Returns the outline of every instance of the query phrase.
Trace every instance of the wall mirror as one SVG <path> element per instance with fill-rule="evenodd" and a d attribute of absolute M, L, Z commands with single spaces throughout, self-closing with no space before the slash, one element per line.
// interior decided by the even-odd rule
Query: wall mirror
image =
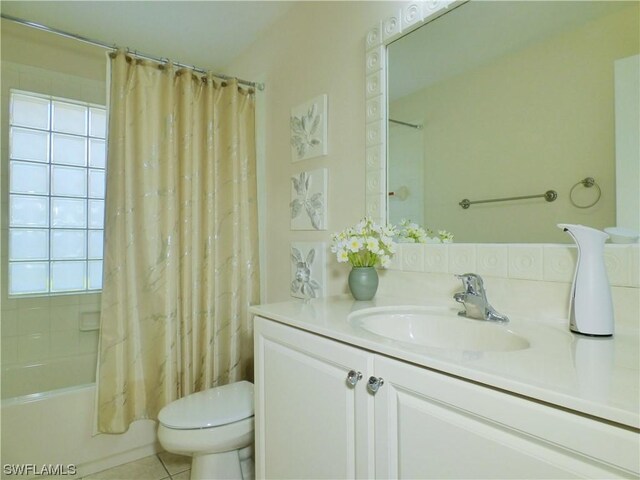
<path fill-rule="evenodd" d="M 367 214 L 396 224 L 404 217 L 433 229 L 446 229 L 454 234 L 456 243 L 567 243 L 571 240 L 556 227 L 556 223 L 579 223 L 602 229 L 616 225 L 638 230 L 640 196 L 638 94 L 639 49 L 639 3 L 619 1 L 487 2 L 473 1 L 460 3 L 424 2 L 405 4 L 395 17 L 382 22 L 367 38 Z M 485 200 L 530 196 L 534 198 L 489 202 Z"/>

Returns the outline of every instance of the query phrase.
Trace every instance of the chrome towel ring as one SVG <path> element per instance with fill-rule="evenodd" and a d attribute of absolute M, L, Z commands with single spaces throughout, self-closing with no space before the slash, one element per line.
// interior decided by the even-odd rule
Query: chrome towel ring
<path fill-rule="evenodd" d="M 600 200 L 602 192 L 600 186 L 598 185 L 593 177 L 587 177 L 578 182 L 571 188 L 570 192 L 569 197 L 571 204 L 577 208 L 584 209 L 589 208 L 593 206 Z M 581 185 L 586 188 L 596 187 L 597 191 L 597 196 L 593 202 L 589 204 L 583 205 L 577 204 L 573 198 L 574 190 Z"/>

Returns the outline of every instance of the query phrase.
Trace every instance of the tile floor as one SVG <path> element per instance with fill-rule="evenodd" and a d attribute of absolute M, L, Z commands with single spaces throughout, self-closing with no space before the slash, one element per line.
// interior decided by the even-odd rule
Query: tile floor
<path fill-rule="evenodd" d="M 166 452 L 164 452 L 147 457 L 90 475 L 82 478 L 82 480 L 189 480 L 191 461 L 190 457 L 177 455 Z"/>

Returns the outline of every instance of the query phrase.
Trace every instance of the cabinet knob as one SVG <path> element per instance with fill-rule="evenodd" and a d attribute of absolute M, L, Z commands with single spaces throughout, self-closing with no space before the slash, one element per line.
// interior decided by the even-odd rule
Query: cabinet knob
<path fill-rule="evenodd" d="M 367 384 L 367 388 L 369 392 L 375 395 L 379 389 L 384 383 L 384 381 L 382 377 L 378 377 L 378 378 L 371 376 L 368 381 Z"/>
<path fill-rule="evenodd" d="M 361 380 L 363 376 L 361 372 L 353 370 L 350 370 L 347 375 L 347 379 L 346 380 L 348 385 L 353 386 L 355 386 L 359 380 Z"/>

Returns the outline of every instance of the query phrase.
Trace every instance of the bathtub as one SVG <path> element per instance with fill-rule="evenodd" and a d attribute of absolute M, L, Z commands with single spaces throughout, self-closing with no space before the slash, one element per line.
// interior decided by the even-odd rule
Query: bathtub
<path fill-rule="evenodd" d="M 5 399 L 1 401 L 0 414 L 2 478 L 16 478 L 15 475 L 5 475 L 5 465 L 75 465 L 77 469 L 77 478 L 141 458 L 161 451 L 156 439 L 156 422 L 148 420 L 134 422 L 127 433 L 119 435 L 94 434 L 94 406 L 96 391 L 95 383 L 40 393 Z"/>

